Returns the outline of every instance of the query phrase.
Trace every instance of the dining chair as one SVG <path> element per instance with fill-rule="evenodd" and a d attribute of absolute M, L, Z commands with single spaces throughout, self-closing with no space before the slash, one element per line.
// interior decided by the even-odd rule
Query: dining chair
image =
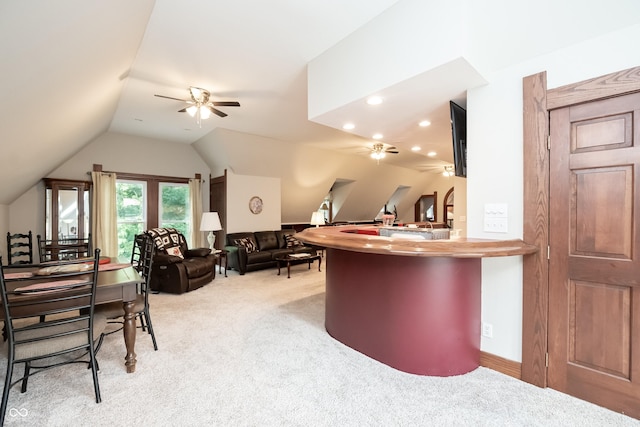
<path fill-rule="evenodd" d="M 154 332 L 149 309 L 149 294 L 151 290 L 149 285 L 153 260 L 154 246 L 152 238 L 148 235 L 143 233 L 135 236 L 134 239 L 131 260 L 131 264 L 138 272 L 143 280 L 138 286 L 136 299 L 134 303 L 134 311 L 135 315 L 138 320 L 143 331 L 147 331 L 152 339 L 154 350 L 158 350 L 156 339 Z M 124 310 L 121 302 L 112 302 L 114 303 L 102 304 L 96 307 L 96 311 L 109 318 L 109 323 L 116 323 L 123 324 L 124 320 Z M 119 328 L 104 334 L 107 335 L 118 331 L 123 328 Z"/>
<path fill-rule="evenodd" d="M 92 259 L 63 261 L 21 268 L 0 266 L 0 295 L 2 299 L 4 321 L 7 333 L 7 365 L 0 412 L 0 426 L 4 423 L 10 389 L 21 382 L 21 393 L 26 392 L 29 377 L 44 370 L 71 363 L 83 363 L 88 365 L 92 372 L 96 404 L 101 402 L 97 371 L 98 367 L 95 354 L 96 342 L 106 327 L 107 318 L 95 312 L 95 294 L 100 250 L 96 249 Z M 14 366 L 24 363 L 24 373 L 21 378 L 13 380 Z M 46 317 L 45 321 L 39 320 Z"/>
<path fill-rule="evenodd" d="M 30 231 L 27 233 L 13 233 L 7 232 L 7 256 L 9 265 L 20 264 L 33 264 L 32 232 Z"/>
<path fill-rule="evenodd" d="M 86 238 L 76 238 L 54 239 L 43 239 L 41 235 L 37 235 L 37 242 L 39 258 L 41 263 L 45 262 L 69 259 L 74 259 L 88 257 L 92 256 L 91 235 Z"/>

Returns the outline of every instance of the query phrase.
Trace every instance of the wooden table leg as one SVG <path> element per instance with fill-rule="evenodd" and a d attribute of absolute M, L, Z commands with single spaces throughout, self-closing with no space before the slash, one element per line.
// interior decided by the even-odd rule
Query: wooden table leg
<path fill-rule="evenodd" d="M 291 262 L 289 261 L 287 261 L 287 268 L 288 278 L 290 278 L 290 270 Z"/>
<path fill-rule="evenodd" d="M 123 302 L 124 313 L 125 311 L 124 320 L 124 324 L 123 331 L 125 344 L 127 352 L 125 359 L 125 364 L 127 373 L 134 373 L 136 365 L 136 355 L 134 350 L 136 334 L 136 326 L 134 310 L 134 301 Z"/>

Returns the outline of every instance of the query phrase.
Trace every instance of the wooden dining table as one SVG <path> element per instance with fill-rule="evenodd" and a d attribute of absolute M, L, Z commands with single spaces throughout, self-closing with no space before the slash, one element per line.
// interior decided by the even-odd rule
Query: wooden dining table
<path fill-rule="evenodd" d="M 135 345 L 136 333 L 136 318 L 134 310 L 134 303 L 136 299 L 137 289 L 137 284 L 142 283 L 143 279 L 133 267 L 129 265 L 126 266 L 122 265 L 115 269 L 110 269 L 103 271 L 99 271 L 97 277 L 95 303 L 97 305 L 120 301 L 123 303 L 124 313 L 124 318 L 123 333 L 126 350 L 125 361 L 125 365 L 127 373 L 131 373 L 135 372 L 136 362 Z M 47 282 L 47 276 L 33 276 L 32 280 L 39 282 Z M 7 267 L 7 271 L 11 272 L 11 267 Z M 30 271 L 27 269 L 20 269 L 20 271 Z"/>
<path fill-rule="evenodd" d="M 134 311 L 134 303 L 136 299 L 137 289 L 137 284 L 142 283 L 143 279 L 133 267 L 129 266 L 121 269 L 103 271 L 99 271 L 97 280 L 95 305 L 118 301 L 122 301 L 125 315 L 124 316 L 123 334 L 126 350 L 125 365 L 128 374 L 135 372 L 136 362 L 135 346 L 136 334 L 136 317 Z"/>

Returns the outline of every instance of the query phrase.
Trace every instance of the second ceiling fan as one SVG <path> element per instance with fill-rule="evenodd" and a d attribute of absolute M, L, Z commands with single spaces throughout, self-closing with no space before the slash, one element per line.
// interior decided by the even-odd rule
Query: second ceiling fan
<path fill-rule="evenodd" d="M 382 143 L 375 143 L 371 149 L 370 147 L 371 154 L 369 155 L 379 163 L 379 160 L 385 157 L 387 153 L 392 154 L 398 154 L 399 152 L 395 146 L 384 147 L 386 146 Z"/>
<path fill-rule="evenodd" d="M 190 105 L 178 111 L 181 112 L 188 112 L 192 117 L 196 117 L 196 120 L 199 126 L 201 125 L 201 120 L 208 119 L 212 112 L 220 117 L 226 117 L 227 114 L 214 107 L 239 107 L 240 103 L 236 101 L 210 101 L 210 92 L 204 89 L 196 87 L 189 87 L 190 99 L 181 99 L 162 95 L 154 94 L 158 97 L 184 102 Z"/>

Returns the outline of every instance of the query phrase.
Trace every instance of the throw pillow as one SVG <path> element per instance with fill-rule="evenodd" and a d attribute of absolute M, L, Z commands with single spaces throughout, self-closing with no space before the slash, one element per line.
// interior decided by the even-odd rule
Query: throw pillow
<path fill-rule="evenodd" d="M 176 256 L 182 258 L 184 258 L 179 246 L 173 246 L 175 247 L 170 247 L 166 248 L 166 251 L 168 255 L 171 255 Z"/>
<path fill-rule="evenodd" d="M 303 243 L 296 238 L 292 235 L 285 235 L 286 245 L 287 248 L 290 248 L 298 246 L 303 246 Z"/>
<path fill-rule="evenodd" d="M 256 245 L 252 239 L 247 237 L 248 238 L 243 238 L 234 240 L 234 243 L 238 246 L 240 246 L 245 248 L 248 254 L 251 253 L 259 251 Z"/>

